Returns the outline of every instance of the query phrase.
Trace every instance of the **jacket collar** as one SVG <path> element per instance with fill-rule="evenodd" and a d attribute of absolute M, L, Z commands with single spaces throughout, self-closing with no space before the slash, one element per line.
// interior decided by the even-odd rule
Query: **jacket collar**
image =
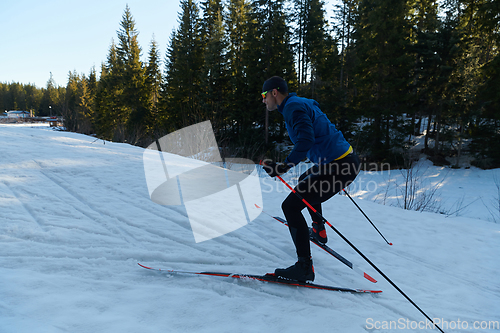
<path fill-rule="evenodd" d="M 282 115 L 283 113 L 283 111 L 286 103 L 290 97 L 297 96 L 297 94 L 295 93 L 289 93 L 287 97 L 284 99 L 280 105 L 278 105 L 278 110 Z"/>

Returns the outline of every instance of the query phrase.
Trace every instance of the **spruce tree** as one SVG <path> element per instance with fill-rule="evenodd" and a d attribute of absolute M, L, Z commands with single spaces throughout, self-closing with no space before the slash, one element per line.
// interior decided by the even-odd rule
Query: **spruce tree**
<path fill-rule="evenodd" d="M 167 50 L 165 78 L 165 82 L 162 94 L 164 106 L 166 110 L 166 121 L 165 126 L 170 130 L 175 130 L 201 121 L 199 97 L 201 82 L 201 68 L 203 61 L 203 50 L 200 37 L 200 25 L 199 10 L 195 1 L 189 0 L 183 0 L 181 3 L 181 13 L 179 13 L 179 28 L 173 33 Z"/>
<path fill-rule="evenodd" d="M 306 83 L 308 63 L 309 62 L 306 56 L 305 40 L 305 36 L 307 32 L 307 27 L 310 0 L 293 0 L 293 20 L 295 24 L 295 29 L 293 34 L 294 38 L 293 44 L 295 49 L 297 68 L 298 82 L 298 86 L 300 92 L 302 85 Z"/>
<path fill-rule="evenodd" d="M 227 95 L 231 90 L 229 86 L 228 53 L 229 44 L 225 32 L 223 4 L 221 0 L 207 0 L 201 3 L 203 14 L 200 27 L 201 31 L 201 42 L 203 46 L 203 64 L 201 70 L 202 81 L 201 79 L 200 99 L 202 114 L 202 119 L 208 119 L 212 121 L 212 125 L 218 136 L 224 136 L 224 126 L 229 122 L 228 115 L 228 104 Z"/>
<path fill-rule="evenodd" d="M 66 129 L 70 131 L 77 132 L 78 118 L 77 114 L 78 100 L 79 99 L 78 92 L 78 87 L 80 79 L 79 75 L 74 71 L 69 73 L 68 78 L 68 82 L 66 88 L 65 100 L 65 104 L 63 109 L 64 125 Z"/>
<path fill-rule="evenodd" d="M 36 115 L 42 98 L 42 90 L 36 87 L 36 86 L 32 84 L 28 84 L 24 86 L 24 87 L 26 99 L 26 110 L 29 111 L 33 111 L 34 115 Z"/>
<path fill-rule="evenodd" d="M 415 2 L 412 22 L 414 27 L 413 44 L 413 48 L 415 55 L 415 63 L 413 73 L 412 89 L 411 93 L 413 97 L 413 109 L 412 134 L 419 135 L 421 131 L 421 125 L 423 117 L 428 117 L 428 121 L 429 127 L 432 123 L 432 118 L 435 113 L 434 103 L 436 99 L 439 82 L 438 78 L 441 58 L 437 51 L 440 23 L 438 17 L 438 5 L 436 0 L 420 0 Z M 428 136 L 425 141 L 425 148 L 428 149 Z M 419 121 L 417 123 L 416 120 L 418 114 Z M 428 130 L 427 135 L 430 135 Z"/>
<path fill-rule="evenodd" d="M 277 75 L 283 77 L 288 83 L 290 91 L 295 91 L 297 83 L 290 26 L 292 22 L 292 17 L 287 11 L 285 1 L 256 0 L 252 2 L 249 26 L 250 32 L 247 36 L 249 50 L 246 54 L 245 60 L 247 70 L 248 86 L 248 108 L 256 111 L 246 113 L 248 117 L 247 122 L 251 124 L 255 123 L 265 130 L 265 139 L 266 143 L 278 140 L 282 140 L 284 132 L 282 116 L 275 112 L 270 112 L 265 109 L 260 95 L 255 94 L 262 89 L 263 82 L 270 77 Z"/>
<path fill-rule="evenodd" d="M 81 76 L 76 75 L 77 89 L 75 108 L 76 122 L 76 126 L 75 131 L 80 133 L 89 134 L 94 134 L 94 119 L 95 101 L 96 83 L 95 68 L 92 68 L 87 78 L 83 73 Z"/>
<path fill-rule="evenodd" d="M 40 106 L 40 115 L 45 116 L 57 116 L 62 114 L 62 109 L 64 102 L 64 92 L 65 88 L 58 87 L 53 77 L 52 73 L 50 73 L 50 77 L 47 83 L 46 87 L 43 91 L 43 97 Z M 16 105 L 13 106 L 17 109 Z"/>
<path fill-rule="evenodd" d="M 148 55 L 148 60 L 145 72 L 145 83 L 148 99 L 146 103 L 148 110 L 149 110 L 148 117 L 144 122 L 147 129 L 147 134 L 153 139 L 158 137 L 158 123 L 161 123 L 159 111 L 159 103 L 162 81 L 161 66 L 160 53 L 156 42 L 153 35 Z"/>
<path fill-rule="evenodd" d="M 411 26 L 409 21 L 410 9 L 407 1 L 391 0 L 365 0 L 358 3 L 353 36 L 355 41 L 353 46 L 357 61 L 355 82 L 357 110 L 370 120 L 369 125 L 364 127 L 358 151 L 365 151 L 378 161 L 390 157 L 390 148 L 401 146 L 406 135 L 405 128 L 401 126 L 400 121 L 402 114 L 406 111 L 409 86 L 411 82 L 410 74 L 414 58 L 411 53 Z"/>
<path fill-rule="evenodd" d="M 229 0 L 228 9 L 228 13 L 226 21 L 229 44 L 228 60 L 230 69 L 230 83 L 231 90 L 228 97 L 229 118 L 232 123 L 230 127 L 232 132 L 232 136 L 240 138 L 244 136 L 244 132 L 249 128 L 245 112 L 249 112 L 248 105 L 241 98 L 252 98 L 248 95 L 248 78 L 246 77 L 245 60 L 245 55 L 251 52 L 248 43 L 250 36 L 255 37 L 254 33 L 251 34 L 249 30 L 252 26 L 250 19 L 250 4 L 248 0 Z"/>
<path fill-rule="evenodd" d="M 349 87 L 349 81 L 350 65 L 352 62 L 352 54 L 350 46 L 352 37 L 353 27 L 353 17 L 355 9 L 355 0 L 343 0 L 341 4 L 335 6 L 334 17 L 337 23 L 334 28 L 340 48 L 339 53 L 340 57 L 339 62 L 340 60 L 339 86 L 343 92 Z M 342 101 L 346 102 L 345 95 Z"/>
<path fill-rule="evenodd" d="M 476 158 L 475 165 L 485 168 L 494 168 L 500 166 L 500 114 L 498 110 L 500 103 L 500 98 L 498 92 L 500 68 L 500 21 L 497 16 L 500 11 L 500 2 L 493 0 L 482 0 L 476 1 L 462 0 L 456 5 L 461 9 L 454 12 L 455 16 L 464 35 L 462 45 L 464 49 L 463 55 L 457 64 L 459 69 L 457 76 L 462 82 L 459 88 L 461 109 L 466 111 L 458 115 L 463 119 L 460 134 L 471 138 L 470 151 Z"/>
<path fill-rule="evenodd" d="M 146 86 L 145 67 L 140 58 L 141 50 L 137 40 L 138 34 L 130 9 L 127 5 L 120 23 L 120 28 L 117 32 L 118 44 L 112 43 L 110 47 L 106 63 L 101 67 L 101 76 L 95 92 L 95 112 L 93 116 L 98 134 L 106 139 L 135 144 L 141 144 L 147 135 L 148 103 L 148 96 Z"/>
<path fill-rule="evenodd" d="M 331 50 L 332 45 L 332 41 L 327 31 L 328 24 L 325 16 L 324 3 L 320 0 L 309 0 L 307 4 L 307 15 L 304 38 L 304 46 L 306 57 L 310 62 L 311 70 L 311 80 L 312 84 L 316 80 L 322 76 L 318 74 L 318 67 L 321 67 L 325 60 L 325 53 L 329 50 Z M 314 88 L 311 86 L 311 94 L 314 99 Z M 326 41 L 329 45 L 324 45 Z"/>
<path fill-rule="evenodd" d="M 123 90 L 121 82 L 121 70 L 117 55 L 117 49 L 114 41 L 111 42 L 106 62 L 101 65 L 100 79 L 97 85 L 95 104 L 96 110 L 95 109 L 94 121 L 96 128 L 96 132 L 102 139 L 112 140 L 118 127 L 123 127 L 124 123 L 121 108 L 122 108 L 120 98 Z"/>
<path fill-rule="evenodd" d="M 96 129 L 95 126 L 95 108 L 97 89 L 98 82 L 97 81 L 97 76 L 95 67 L 96 66 L 92 67 L 88 76 L 85 80 L 86 82 L 86 92 L 82 97 L 81 103 L 86 111 L 85 110 L 85 115 L 86 123 L 84 131 L 89 131 L 83 133 L 90 134 L 94 134 Z"/>
<path fill-rule="evenodd" d="M 135 22 L 131 13 L 130 9 L 127 5 L 120 24 L 120 29 L 117 33 L 118 37 L 117 54 L 118 70 L 123 91 L 120 97 L 121 111 L 122 120 L 125 125 L 123 129 L 123 140 L 135 144 L 140 142 L 144 137 L 147 131 L 145 123 L 147 119 L 149 111 L 147 107 L 148 99 L 145 80 L 146 79 L 145 68 L 140 58 L 141 54 L 141 49 L 138 43 L 138 32 L 135 27 Z"/>
<path fill-rule="evenodd" d="M 323 111 L 331 117 L 329 118 L 347 133 L 347 121 L 345 114 L 341 108 L 342 104 L 342 99 L 341 92 L 339 88 L 340 64 L 339 52 L 326 18 L 326 11 L 324 7 L 324 2 L 319 0 L 309 0 L 304 3 L 306 13 L 305 20 L 302 49 L 305 54 L 304 58 L 308 60 L 309 80 L 303 81 L 302 86 L 301 93 L 306 96 L 317 100 L 321 105 Z"/>

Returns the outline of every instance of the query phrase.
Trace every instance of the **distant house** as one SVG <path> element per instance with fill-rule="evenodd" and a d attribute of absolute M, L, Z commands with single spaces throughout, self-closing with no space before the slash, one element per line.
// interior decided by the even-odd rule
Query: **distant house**
<path fill-rule="evenodd" d="M 12 111 L 7 111 L 7 117 L 10 118 L 26 118 L 30 117 L 30 112 L 26 111 L 18 111 L 10 110 Z"/>

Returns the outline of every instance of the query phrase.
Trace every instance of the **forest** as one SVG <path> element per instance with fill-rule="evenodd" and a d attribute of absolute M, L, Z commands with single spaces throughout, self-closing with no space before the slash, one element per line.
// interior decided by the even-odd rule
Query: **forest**
<path fill-rule="evenodd" d="M 459 167 L 464 156 L 471 156 L 471 164 L 483 168 L 500 168 L 500 0 L 339 0 L 333 13 L 327 13 L 324 0 L 181 0 L 177 28 L 171 34 L 164 55 L 153 37 L 146 50 L 137 42 L 139 32 L 128 4 L 118 25 L 117 35 L 109 47 L 100 68 L 91 68 L 87 74 L 69 70 L 67 85 L 57 86 L 51 76 L 43 89 L 27 83 L 0 82 L 0 110 L 33 110 L 37 116 L 58 115 L 63 117 L 65 130 L 94 135 L 98 138 L 146 147 L 155 140 L 177 129 L 210 119 L 223 155 L 257 160 L 264 157 L 280 160 L 286 154 L 285 148 L 289 145 L 282 117 L 279 113 L 266 111 L 260 94 L 263 82 L 271 76 L 278 75 L 286 79 L 290 90 L 301 96 L 317 100 L 330 119 L 341 131 L 365 162 L 389 163 L 395 167 L 404 166 L 419 137 L 419 153 L 425 153 L 435 164 Z"/>

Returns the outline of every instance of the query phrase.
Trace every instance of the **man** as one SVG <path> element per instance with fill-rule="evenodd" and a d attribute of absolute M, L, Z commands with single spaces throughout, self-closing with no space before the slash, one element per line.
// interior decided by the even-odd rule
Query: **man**
<path fill-rule="evenodd" d="M 288 133 L 294 147 L 283 163 L 277 163 L 270 161 L 264 161 L 263 166 L 264 170 L 272 177 L 283 174 L 307 157 L 314 165 L 299 177 L 299 181 L 295 189 L 311 206 L 321 214 L 321 204 L 339 192 L 355 180 L 359 170 L 359 160 L 351 146 L 320 109 L 318 103 L 311 99 L 299 97 L 294 93 L 288 93 L 288 88 L 285 80 L 278 76 L 274 76 L 264 82 L 262 93 L 263 101 L 269 111 L 277 110 L 283 115 Z M 301 212 L 307 205 L 291 192 L 281 205 L 288 224 L 290 233 L 296 249 L 298 260 L 295 264 L 285 269 L 276 269 L 275 274 L 281 277 L 301 281 L 314 281 L 314 270 L 310 250 L 309 235 L 309 228 Z M 320 243 L 327 243 L 327 237 L 324 224 L 313 211 L 308 208 L 312 221 L 312 234 Z"/>

